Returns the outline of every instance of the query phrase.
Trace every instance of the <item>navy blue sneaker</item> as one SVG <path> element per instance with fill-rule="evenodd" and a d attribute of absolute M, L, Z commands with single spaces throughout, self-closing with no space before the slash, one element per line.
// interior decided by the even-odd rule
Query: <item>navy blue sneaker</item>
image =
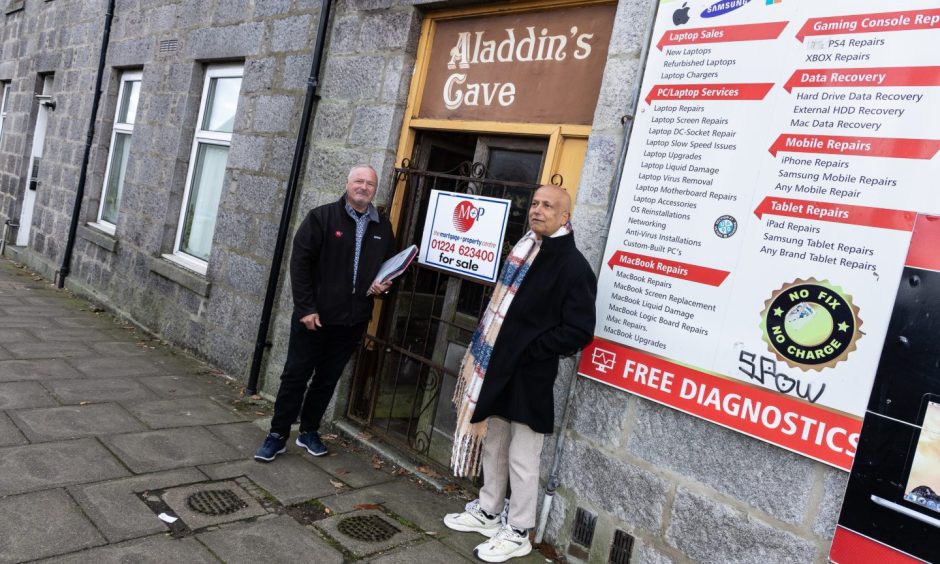
<path fill-rule="evenodd" d="M 322 456 L 328 453 L 328 449 L 321 440 L 320 435 L 316 432 L 303 432 L 297 437 L 296 442 L 297 446 L 304 447 L 312 456 Z"/>
<path fill-rule="evenodd" d="M 282 436 L 277 433 L 269 433 L 265 439 L 262 446 L 255 452 L 254 459 L 261 462 L 269 462 L 274 460 L 277 455 L 285 452 L 286 448 L 287 438 Z"/>

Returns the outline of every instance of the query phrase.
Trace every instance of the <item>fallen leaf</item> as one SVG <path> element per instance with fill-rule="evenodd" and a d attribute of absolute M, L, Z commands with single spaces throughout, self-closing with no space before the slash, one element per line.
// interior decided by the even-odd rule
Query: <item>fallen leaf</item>
<path fill-rule="evenodd" d="M 323 434 L 325 435 L 321 435 L 321 438 L 325 440 L 336 440 L 338 435 L 334 434 Z"/>
<path fill-rule="evenodd" d="M 434 531 L 425 531 L 425 534 L 430 535 L 437 535 L 438 533 Z"/>
<path fill-rule="evenodd" d="M 266 413 L 262 411 L 256 411 L 255 414 L 259 416 L 263 416 L 267 414 Z"/>
<path fill-rule="evenodd" d="M 83 406 L 88 404 L 91 402 L 86 401 L 82 401 L 78 404 L 81 406 Z"/>
<path fill-rule="evenodd" d="M 358 504 L 354 506 L 355 509 L 362 510 L 376 510 L 380 509 L 378 504 L 370 503 L 365 503 L 363 504 Z"/>
<path fill-rule="evenodd" d="M 345 475 L 350 473 L 350 471 L 346 470 L 338 470 L 336 473 L 336 474 L 341 475 Z"/>
<path fill-rule="evenodd" d="M 344 485 L 342 482 L 334 480 L 331 479 L 330 482 L 334 487 L 339 489 L 344 487 Z"/>
<path fill-rule="evenodd" d="M 333 513 L 332 512 L 332 510 L 328 507 L 324 507 L 324 513 L 329 514 Z"/>
<path fill-rule="evenodd" d="M 457 491 L 460 489 L 458 485 L 454 484 L 448 484 L 444 486 L 443 491 L 444 491 L 448 493 L 452 493 Z"/>

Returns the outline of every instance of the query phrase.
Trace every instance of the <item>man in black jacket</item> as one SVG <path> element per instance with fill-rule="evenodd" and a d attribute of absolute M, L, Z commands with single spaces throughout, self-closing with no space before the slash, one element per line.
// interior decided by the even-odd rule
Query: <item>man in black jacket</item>
<path fill-rule="evenodd" d="M 589 343 L 593 335 L 595 319 L 596 278 L 592 268 L 576 247 L 569 222 L 571 201 L 567 192 L 558 186 L 542 186 L 535 193 L 529 213 L 529 222 L 538 250 L 509 304 L 496 336 L 471 420 L 472 424 L 486 421 L 486 435 L 483 443 L 482 462 L 484 481 L 479 500 L 469 503 L 464 513 L 445 515 L 444 524 L 453 530 L 477 532 L 491 538 L 475 548 L 476 557 L 488 562 L 501 562 L 531 552 L 528 530 L 535 526 L 541 449 L 545 435 L 554 432 L 553 388 L 561 356 L 574 354 Z M 506 524 L 501 525 L 500 520 L 508 485 L 512 488 Z"/>
<path fill-rule="evenodd" d="M 379 215 L 372 203 L 377 187 L 377 174 L 370 165 L 357 165 L 349 171 L 345 194 L 337 201 L 311 210 L 295 234 L 290 264 L 290 271 L 294 305 L 288 351 L 269 433 L 253 458 L 268 463 L 285 450 L 291 426 L 300 415 L 300 433 L 295 443 L 316 457 L 328 453 L 318 433 L 321 420 L 347 362 L 360 343 L 373 310 L 373 296 L 387 291 L 392 282 L 381 284 L 374 281 L 382 263 L 394 254 L 394 238 L 389 220 Z"/>

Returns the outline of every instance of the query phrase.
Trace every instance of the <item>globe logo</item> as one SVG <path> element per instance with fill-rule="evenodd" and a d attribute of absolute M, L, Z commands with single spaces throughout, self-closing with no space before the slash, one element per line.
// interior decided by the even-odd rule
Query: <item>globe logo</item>
<path fill-rule="evenodd" d="M 717 236 L 721 238 L 728 238 L 732 236 L 736 233 L 738 225 L 736 219 L 730 215 L 723 215 L 717 219 L 714 225 L 714 231 Z"/>

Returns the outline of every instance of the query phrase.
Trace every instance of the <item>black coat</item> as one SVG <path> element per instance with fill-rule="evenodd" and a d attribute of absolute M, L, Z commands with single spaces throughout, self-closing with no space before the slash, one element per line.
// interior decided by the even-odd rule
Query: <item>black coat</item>
<path fill-rule="evenodd" d="M 554 425 L 553 385 L 558 371 L 559 357 L 575 354 L 590 342 L 594 333 L 597 283 L 593 270 L 575 246 L 573 234 L 543 239 L 542 246 L 511 303 L 496 340 L 472 420 L 478 422 L 493 415 L 527 424 L 538 433 L 552 433 Z"/>
<path fill-rule="evenodd" d="M 356 223 L 345 210 L 345 196 L 336 201 L 311 210 L 300 226 L 294 238 L 290 269 L 295 315 L 302 317 L 312 313 L 320 313 L 321 323 L 332 325 L 352 325 L 370 320 L 373 308 L 373 299 L 367 292 L 384 261 L 394 255 L 395 243 L 389 220 L 380 214 L 378 222 L 369 221 L 363 238 L 356 285 L 353 289 L 353 271 L 356 235 Z"/>

